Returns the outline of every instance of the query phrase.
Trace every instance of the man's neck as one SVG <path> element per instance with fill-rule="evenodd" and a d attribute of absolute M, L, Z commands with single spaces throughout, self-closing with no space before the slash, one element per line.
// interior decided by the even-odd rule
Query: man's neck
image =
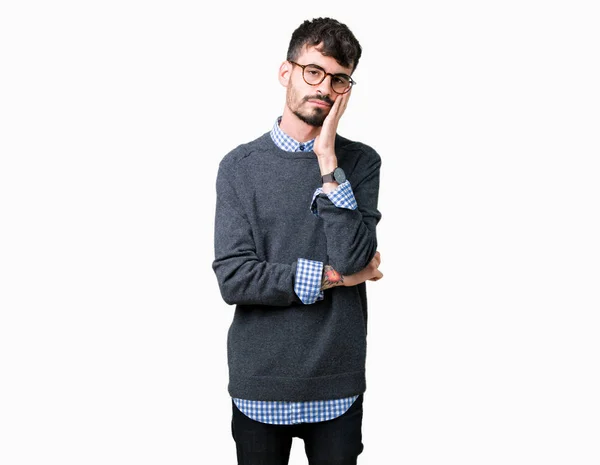
<path fill-rule="evenodd" d="M 309 125 L 301 120 L 295 115 L 286 107 L 282 116 L 280 124 L 280 128 L 284 133 L 301 143 L 309 141 L 316 138 L 319 134 L 322 128 Z"/>

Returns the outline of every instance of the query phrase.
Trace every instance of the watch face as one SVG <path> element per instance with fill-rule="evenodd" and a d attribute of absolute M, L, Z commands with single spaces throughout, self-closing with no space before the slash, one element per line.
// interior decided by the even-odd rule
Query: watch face
<path fill-rule="evenodd" d="M 335 169 L 333 174 L 336 181 L 337 182 L 340 184 L 344 183 L 346 181 L 346 177 L 345 172 L 339 167 Z"/>

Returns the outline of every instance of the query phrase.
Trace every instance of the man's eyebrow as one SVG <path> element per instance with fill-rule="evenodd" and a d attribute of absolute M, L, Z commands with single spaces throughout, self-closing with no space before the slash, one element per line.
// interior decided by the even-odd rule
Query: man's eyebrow
<path fill-rule="evenodd" d="M 328 71 L 322 66 L 316 63 L 308 63 L 319 68 L 326 72 Z M 345 72 L 340 72 L 336 73 L 330 73 L 336 75 L 341 75 L 350 77 L 350 74 L 349 74 Z"/>

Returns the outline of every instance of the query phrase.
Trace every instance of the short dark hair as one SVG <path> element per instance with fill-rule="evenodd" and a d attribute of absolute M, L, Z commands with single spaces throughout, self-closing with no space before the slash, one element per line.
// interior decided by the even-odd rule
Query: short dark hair
<path fill-rule="evenodd" d="M 287 60 L 295 61 L 300 54 L 304 46 L 316 46 L 322 44 L 318 49 L 323 55 L 332 57 L 342 66 L 352 68 L 353 72 L 357 66 L 362 53 L 362 49 L 358 41 L 347 26 L 332 18 L 318 18 L 311 20 L 306 20 L 293 32 L 287 54 Z"/>

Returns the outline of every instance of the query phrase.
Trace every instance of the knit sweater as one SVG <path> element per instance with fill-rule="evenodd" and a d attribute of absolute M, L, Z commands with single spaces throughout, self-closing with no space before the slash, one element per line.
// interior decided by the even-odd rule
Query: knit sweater
<path fill-rule="evenodd" d="M 320 261 L 347 275 L 363 269 L 375 255 L 377 244 L 375 229 L 381 217 L 377 205 L 381 160 L 378 154 L 367 145 L 336 136 L 336 155 L 350 182 L 358 205 L 356 210 L 337 208 L 324 193 L 315 198 L 316 216 L 309 209 L 314 190 L 321 185 L 319 166 L 314 152 L 286 152 L 275 145 L 267 132 L 254 141 L 239 146 L 224 157 L 219 166 L 215 223 L 215 258 L 213 265 L 223 299 L 236 307 L 227 340 L 229 372 L 229 392 L 232 397 L 248 399 L 300 401 L 340 398 L 360 394 L 366 390 L 365 373 L 367 322 L 366 284 L 349 287 L 340 286 L 325 291 L 325 299 L 305 306 L 293 290 L 298 258 Z"/>

